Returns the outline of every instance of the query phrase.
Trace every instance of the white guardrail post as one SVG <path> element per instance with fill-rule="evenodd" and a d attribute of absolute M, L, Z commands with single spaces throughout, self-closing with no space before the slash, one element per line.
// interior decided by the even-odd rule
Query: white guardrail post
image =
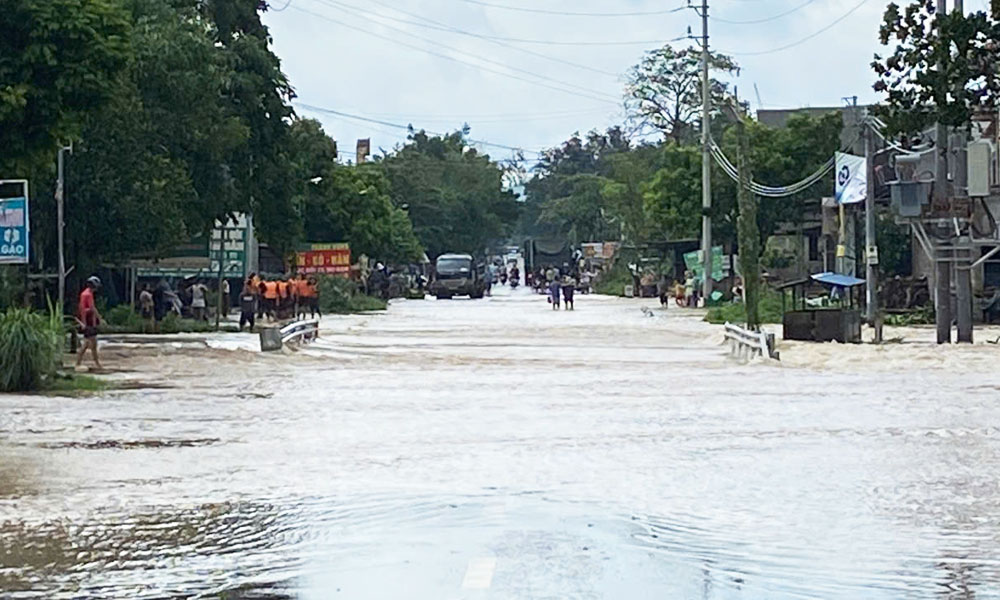
<path fill-rule="evenodd" d="M 727 322 L 724 326 L 724 333 L 726 341 L 730 344 L 731 353 L 740 357 L 748 359 L 757 354 L 767 358 L 777 358 L 777 353 L 774 352 L 768 336 L 765 332 L 755 332 L 747 330 L 737 325 Z"/>

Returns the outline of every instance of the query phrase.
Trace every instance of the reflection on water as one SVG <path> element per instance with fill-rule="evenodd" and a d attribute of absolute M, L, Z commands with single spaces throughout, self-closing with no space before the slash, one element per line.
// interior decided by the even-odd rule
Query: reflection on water
<path fill-rule="evenodd" d="M 990 365 L 998 350 L 986 347 L 961 373 L 950 368 L 968 349 L 920 353 L 919 369 L 907 371 L 905 346 L 872 351 L 829 346 L 785 348 L 783 365 L 734 364 L 698 315 L 675 309 L 645 317 L 640 302 L 582 297 L 576 313 L 553 313 L 540 298 L 527 294 L 478 302 L 401 302 L 386 315 L 328 318 L 320 342 L 292 357 L 249 353 L 248 338 L 229 335 L 211 339 L 214 350 L 164 347 L 112 348 L 120 363 L 159 387 L 86 398 L 0 397 L 0 596 L 7 598 L 703 598 L 1000 598 L 1000 511 L 997 379 Z"/>

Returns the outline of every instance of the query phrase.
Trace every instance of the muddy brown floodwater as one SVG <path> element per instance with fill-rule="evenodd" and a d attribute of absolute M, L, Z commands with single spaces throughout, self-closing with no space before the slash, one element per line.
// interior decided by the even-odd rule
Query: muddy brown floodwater
<path fill-rule="evenodd" d="M 107 362 L 140 387 L 86 398 L 0 396 L 0 598 L 148 598 L 583 599 L 1000 598 L 1000 347 L 942 348 L 919 342 L 880 347 L 783 345 L 783 363 L 739 364 L 719 345 L 718 330 L 699 321 L 700 314 L 677 309 L 643 314 L 643 301 L 581 296 L 576 312 L 551 312 L 541 296 L 502 293 L 493 299 L 395 303 L 385 315 L 326 318 L 322 340 L 295 355 L 260 355 L 249 337 L 226 335 L 210 338 L 211 349 L 195 343 L 106 347 Z"/>

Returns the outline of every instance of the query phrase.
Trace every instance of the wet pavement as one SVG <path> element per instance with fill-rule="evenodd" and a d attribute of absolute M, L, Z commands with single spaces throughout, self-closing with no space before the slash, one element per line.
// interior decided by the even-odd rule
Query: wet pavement
<path fill-rule="evenodd" d="M 929 344 L 886 348 L 793 345 L 782 347 L 783 363 L 736 363 L 697 311 L 654 309 L 652 302 L 581 296 L 575 312 L 552 312 L 540 295 L 502 293 L 490 300 L 398 301 L 386 314 L 325 318 L 321 341 L 293 355 L 259 355 L 250 336 L 223 335 L 198 343 L 108 347 L 108 364 L 150 387 L 81 398 L 0 395 L 0 598 L 372 598 L 376 599 L 641 598 L 769 599 L 782 598 L 1000 598 L 1000 378 L 997 346 L 939 350 Z"/>

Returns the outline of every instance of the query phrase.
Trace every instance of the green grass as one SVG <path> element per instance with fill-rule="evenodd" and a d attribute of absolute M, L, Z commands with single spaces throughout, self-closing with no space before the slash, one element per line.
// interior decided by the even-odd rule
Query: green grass
<path fill-rule="evenodd" d="M 625 286 L 634 284 L 634 280 L 625 263 L 622 259 L 615 262 L 610 270 L 601 274 L 594 283 L 594 292 L 598 294 L 617 296 L 624 296 L 624 292 Z M 638 295 L 638 289 L 634 291 Z"/>
<path fill-rule="evenodd" d="M 386 310 L 388 303 L 384 300 L 364 294 L 355 282 L 342 277 L 324 276 L 319 278 L 320 309 L 325 314 L 345 314 Z"/>
<path fill-rule="evenodd" d="M 60 365 L 64 329 L 61 314 L 55 311 L 45 316 L 28 309 L 11 308 L 0 315 L 0 391 L 8 392 L 37 390 L 41 387 L 44 378 L 53 376 Z"/>
<path fill-rule="evenodd" d="M 153 334 L 149 324 L 128 305 L 123 305 L 110 310 L 105 322 L 101 323 L 100 332 L 107 334 Z M 203 321 L 178 317 L 175 313 L 169 313 L 160 321 L 158 333 L 163 334 L 194 333 L 207 333 L 216 331 L 214 319 Z M 230 332 L 238 332 L 238 326 L 227 323 L 221 323 L 219 331 Z"/>
<path fill-rule="evenodd" d="M 89 375 L 71 374 L 59 375 L 46 379 L 41 389 L 46 392 L 57 394 L 97 393 L 106 390 L 109 386 L 107 382 Z"/>
<path fill-rule="evenodd" d="M 933 324 L 935 320 L 934 308 L 932 304 L 923 307 L 904 312 L 888 314 L 884 316 L 884 324 L 888 326 L 905 326 Z"/>
<path fill-rule="evenodd" d="M 715 307 L 709 308 L 704 320 L 714 324 L 723 324 L 727 322 L 736 323 L 746 323 L 746 317 L 745 306 L 741 303 L 728 303 Z M 764 289 L 758 303 L 758 310 L 761 323 L 768 323 L 773 324 L 782 322 L 782 309 L 780 293 L 769 289 Z"/>

